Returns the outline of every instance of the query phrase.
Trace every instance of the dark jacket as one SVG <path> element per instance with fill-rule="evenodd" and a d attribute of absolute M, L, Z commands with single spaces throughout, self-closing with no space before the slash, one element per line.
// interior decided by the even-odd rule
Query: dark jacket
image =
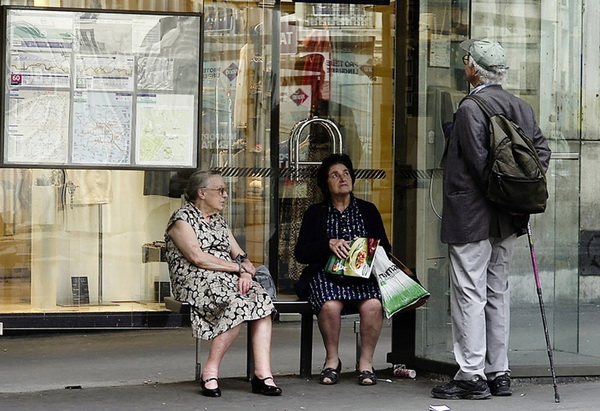
<path fill-rule="evenodd" d="M 296 246 L 294 251 L 297 261 L 302 264 L 307 264 L 300 278 L 295 285 L 295 291 L 299 298 L 304 300 L 308 299 L 308 286 L 311 279 L 319 270 L 323 269 L 332 253 L 329 247 L 329 239 L 327 235 L 327 217 L 329 200 L 312 205 L 305 211 Z M 387 252 L 391 252 L 391 246 L 387 237 L 381 216 L 374 204 L 361 199 L 355 198 L 364 222 L 367 238 L 378 238 L 381 245 Z"/>
<path fill-rule="evenodd" d="M 497 208 L 486 198 L 487 186 L 487 178 L 489 171 L 489 139 L 488 118 L 474 101 L 464 100 L 455 113 L 454 125 L 448 141 L 442 164 L 444 172 L 443 183 L 443 212 L 441 228 L 441 241 L 450 244 L 461 244 L 479 241 L 494 237 L 504 238 L 520 231 L 527 218 L 515 218 L 505 211 Z M 489 85 L 480 90 L 477 95 L 485 99 L 491 107 L 517 123 L 531 139 L 543 165 L 547 170 L 551 153 L 546 141 L 535 119 L 534 111 L 530 104 L 503 90 L 500 85 Z"/>

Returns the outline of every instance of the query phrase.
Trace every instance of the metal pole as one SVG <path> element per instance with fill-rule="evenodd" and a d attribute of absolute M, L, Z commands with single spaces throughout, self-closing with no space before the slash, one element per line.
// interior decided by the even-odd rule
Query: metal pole
<path fill-rule="evenodd" d="M 101 305 L 103 304 L 103 208 L 103 204 L 98 204 L 98 304 Z"/>
<path fill-rule="evenodd" d="M 554 365 L 548 329 L 543 300 L 541 284 L 539 276 L 537 262 L 534 247 L 530 222 L 527 226 L 527 231 L 532 264 L 541 313 L 544 332 L 545 334 L 546 345 L 550 366 L 556 403 L 560 403 L 560 398 L 558 392 Z"/>

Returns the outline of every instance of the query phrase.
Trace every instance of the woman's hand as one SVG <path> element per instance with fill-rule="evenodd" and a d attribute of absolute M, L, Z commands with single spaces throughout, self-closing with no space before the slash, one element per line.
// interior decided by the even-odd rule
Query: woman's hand
<path fill-rule="evenodd" d="M 338 258 L 343 259 L 348 257 L 348 253 L 350 249 L 350 244 L 348 241 L 341 239 L 329 239 L 329 248 Z"/>
<path fill-rule="evenodd" d="M 247 272 L 254 278 L 255 274 L 256 274 L 256 267 L 249 261 L 251 260 L 245 259 L 241 264 L 243 269 Z"/>
<path fill-rule="evenodd" d="M 246 294 L 250 289 L 252 287 L 253 283 L 252 275 L 246 271 L 242 271 L 239 278 L 238 282 L 238 286 L 239 290 L 242 295 Z"/>

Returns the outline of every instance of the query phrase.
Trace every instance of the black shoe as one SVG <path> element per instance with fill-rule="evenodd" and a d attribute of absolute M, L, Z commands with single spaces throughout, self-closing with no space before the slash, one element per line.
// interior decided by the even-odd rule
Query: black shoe
<path fill-rule="evenodd" d="M 207 383 L 214 380 L 218 382 L 218 378 L 212 377 L 214 378 L 210 378 L 201 381 L 202 395 L 206 396 L 207 397 L 221 397 L 221 391 L 219 387 L 213 389 L 207 388 L 206 387 L 206 383 Z"/>
<path fill-rule="evenodd" d="M 278 396 L 282 394 L 282 390 L 279 386 L 268 385 L 264 382 L 269 379 L 273 380 L 273 377 L 269 376 L 261 379 L 256 376 L 254 376 L 251 381 L 252 391 L 254 393 L 259 393 L 268 396 Z"/>
<path fill-rule="evenodd" d="M 512 395 L 511 384 L 510 378 L 507 374 L 503 374 L 490 381 L 488 379 L 488 385 L 490 389 L 492 395 L 497 396 L 508 396 Z"/>
<path fill-rule="evenodd" d="M 324 368 L 320 374 L 319 379 L 319 383 L 325 385 L 333 385 L 337 383 L 339 374 L 342 368 L 342 362 L 338 357 L 338 365 L 335 369 L 331 368 L 325 368 L 325 363 L 323 366 Z M 324 381 L 327 377 L 328 381 Z"/>
<path fill-rule="evenodd" d="M 373 385 L 377 384 L 377 378 L 373 369 L 369 370 L 364 370 L 360 372 L 359 377 L 359 385 L 365 386 L 369 385 Z"/>
<path fill-rule="evenodd" d="M 491 397 L 491 393 L 486 381 L 480 379 L 475 381 L 458 380 L 454 380 L 444 385 L 434 387 L 431 392 L 433 397 L 443 399 L 485 399 Z"/>

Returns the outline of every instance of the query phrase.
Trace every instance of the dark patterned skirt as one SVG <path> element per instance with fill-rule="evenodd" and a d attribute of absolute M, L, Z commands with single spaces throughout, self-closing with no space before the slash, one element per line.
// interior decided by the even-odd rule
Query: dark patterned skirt
<path fill-rule="evenodd" d="M 315 314 L 319 313 L 322 306 L 325 302 L 332 300 L 336 300 L 344 302 L 343 315 L 358 313 L 357 302 L 363 300 L 374 298 L 381 299 L 381 294 L 376 281 L 372 276 L 372 281 L 354 285 L 341 285 L 335 284 L 328 279 L 323 269 L 313 276 L 309 284 L 309 295 L 308 299 Z"/>

